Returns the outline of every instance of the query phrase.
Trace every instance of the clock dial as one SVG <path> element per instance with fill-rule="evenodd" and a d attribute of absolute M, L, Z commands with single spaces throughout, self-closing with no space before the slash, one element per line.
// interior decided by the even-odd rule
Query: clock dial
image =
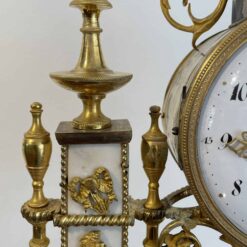
<path fill-rule="evenodd" d="M 247 246 L 247 124 L 247 20 L 235 26 L 208 39 L 199 46 L 199 52 L 194 50 L 186 56 L 173 75 L 165 95 L 163 120 L 164 130 L 168 137 L 168 144 L 171 152 L 185 174 L 191 189 L 201 209 L 209 218 L 214 227 L 219 230 L 233 246 Z"/>
<path fill-rule="evenodd" d="M 227 219 L 241 231 L 247 235 L 247 173 L 246 144 L 244 139 L 247 129 L 247 43 L 237 51 L 225 65 L 213 83 L 209 91 L 205 100 L 201 111 L 197 133 L 197 154 L 204 183 L 212 199 L 221 212 L 225 215 Z"/>

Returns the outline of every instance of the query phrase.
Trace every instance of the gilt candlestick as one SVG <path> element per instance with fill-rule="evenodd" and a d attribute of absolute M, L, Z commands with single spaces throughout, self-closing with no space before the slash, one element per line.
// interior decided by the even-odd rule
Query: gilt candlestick
<path fill-rule="evenodd" d="M 100 15 L 103 10 L 112 8 L 112 5 L 106 0 L 75 0 L 71 2 L 71 6 L 78 8 L 82 13 L 84 20 L 83 27 L 80 29 L 83 34 L 83 42 L 81 52 L 77 64 L 73 70 L 66 72 L 61 72 L 51 73 L 51 78 L 64 88 L 77 92 L 83 103 L 84 108 L 81 114 L 72 121 L 72 124 L 74 128 L 82 130 L 97 130 L 109 128 L 112 124 L 111 119 L 104 115 L 101 110 L 101 101 L 105 98 L 106 94 L 120 88 L 130 81 L 133 75 L 126 73 L 114 72 L 105 65 L 100 40 L 100 34 L 102 31 L 99 24 L 99 19 Z"/>

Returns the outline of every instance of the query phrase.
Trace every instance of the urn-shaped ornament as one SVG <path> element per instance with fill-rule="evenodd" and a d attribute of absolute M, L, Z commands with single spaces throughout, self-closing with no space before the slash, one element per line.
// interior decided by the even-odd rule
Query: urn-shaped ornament
<path fill-rule="evenodd" d="M 164 171 L 168 153 L 167 138 L 161 131 L 159 127 L 159 123 L 158 123 L 160 115 L 160 107 L 156 106 L 152 106 L 150 109 L 151 122 L 151 126 L 148 132 L 142 136 L 142 142 L 142 148 L 141 146 L 143 165 L 144 165 L 144 169 L 149 179 L 149 194 L 147 199 L 145 203 L 145 207 L 149 209 L 158 209 L 162 207 L 162 204 L 159 197 L 158 190 L 159 186 L 158 182 Z"/>
<path fill-rule="evenodd" d="M 26 163 L 26 166 L 33 180 L 33 194 L 32 198 L 28 203 L 29 207 L 37 208 L 46 206 L 48 203 L 48 199 L 46 199 L 43 193 L 43 179 L 49 165 L 50 155 L 51 157 L 52 146 L 51 142 L 50 135 L 44 128 L 41 121 L 42 107 L 41 103 L 33 103 L 31 106 L 31 112 L 33 120 L 31 128 L 26 132 L 24 136 L 23 147 L 23 152 Z"/>

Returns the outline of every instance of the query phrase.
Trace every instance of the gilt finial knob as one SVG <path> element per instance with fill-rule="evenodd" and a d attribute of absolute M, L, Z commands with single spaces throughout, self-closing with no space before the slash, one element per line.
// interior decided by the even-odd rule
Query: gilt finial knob
<path fill-rule="evenodd" d="M 31 111 L 36 112 L 42 112 L 43 111 L 42 108 L 42 104 L 38 102 L 35 102 L 31 104 Z"/>

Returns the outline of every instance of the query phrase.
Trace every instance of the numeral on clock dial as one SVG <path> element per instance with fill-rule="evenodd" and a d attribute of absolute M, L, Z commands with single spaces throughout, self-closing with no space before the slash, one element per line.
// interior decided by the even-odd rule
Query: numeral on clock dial
<path fill-rule="evenodd" d="M 235 181 L 234 184 L 235 189 L 232 191 L 232 195 L 235 196 L 239 196 L 241 193 L 241 186 L 243 183 L 243 181 L 239 179 L 240 180 Z"/>
<path fill-rule="evenodd" d="M 232 135 L 228 133 L 225 133 L 221 138 L 220 140 L 223 145 L 222 147 L 219 147 L 220 150 L 225 149 L 228 143 L 230 143 L 233 139 Z"/>
<path fill-rule="evenodd" d="M 222 149 L 226 148 L 227 147 L 225 146 L 233 140 L 233 139 L 232 135 L 228 133 L 225 133 L 220 139 L 220 141 L 222 145 L 222 146 L 217 149 L 223 150 Z M 205 138 L 201 141 L 205 144 L 212 144 L 214 142 L 213 137 L 207 137 Z"/>
<path fill-rule="evenodd" d="M 211 137 L 207 137 L 201 141 L 204 142 L 206 144 L 212 144 L 213 142 L 213 138 Z"/>
<path fill-rule="evenodd" d="M 234 88 L 231 98 L 231 101 L 245 101 L 247 98 L 247 83 L 238 83 Z"/>

